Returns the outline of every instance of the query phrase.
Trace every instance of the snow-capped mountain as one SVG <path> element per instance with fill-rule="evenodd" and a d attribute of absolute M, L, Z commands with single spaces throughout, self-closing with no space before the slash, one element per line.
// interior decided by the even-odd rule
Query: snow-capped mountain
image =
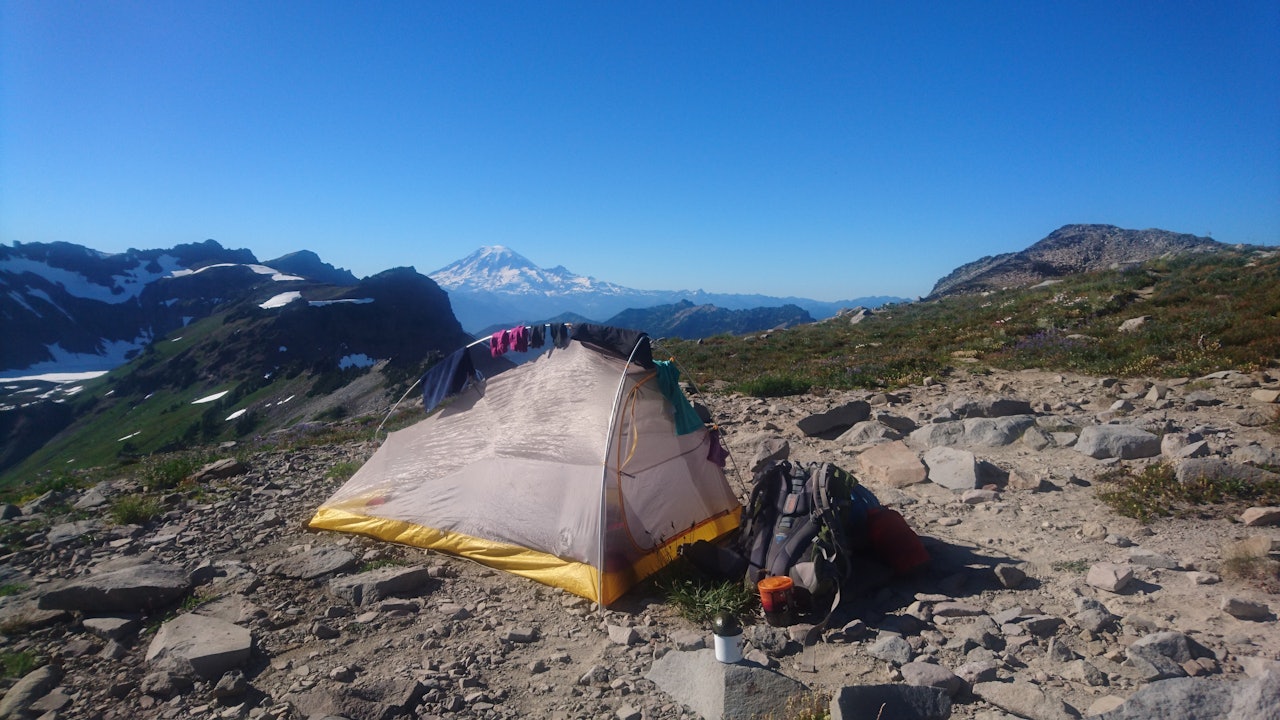
<path fill-rule="evenodd" d="M 430 274 L 431 278 L 448 291 L 454 313 L 465 328 L 474 331 L 496 325 L 534 322 L 570 312 L 600 322 L 625 310 L 691 302 L 698 306 L 711 305 L 730 310 L 741 310 L 789 305 L 799 306 L 818 319 L 832 316 L 842 308 L 859 306 L 874 307 L 903 298 L 873 297 L 834 302 L 792 297 L 776 297 L 754 294 L 719 294 L 696 290 L 643 290 L 630 288 L 574 273 L 562 266 L 547 269 L 539 267 L 521 255 L 503 246 L 487 246 Z"/>
<path fill-rule="evenodd" d="M 540 268 L 525 257 L 504 246 L 484 246 L 467 256 L 429 275 L 440 286 L 450 292 L 487 292 L 517 295 L 540 295 L 551 296 L 573 294 L 600 294 L 611 295 L 635 293 L 631 289 L 585 276 L 578 275 L 561 266 L 548 269 Z"/>

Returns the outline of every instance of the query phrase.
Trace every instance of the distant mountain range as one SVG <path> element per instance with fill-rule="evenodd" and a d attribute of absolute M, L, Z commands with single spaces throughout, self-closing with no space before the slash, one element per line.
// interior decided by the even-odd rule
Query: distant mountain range
<path fill-rule="evenodd" d="M 78 386 L 42 380 L 0 382 L 0 473 L 49 446 L 80 454 L 84 462 L 104 462 L 110 455 L 133 459 L 158 451 L 273 432 L 310 420 L 380 412 L 408 391 L 425 366 L 470 340 L 456 314 L 468 313 L 474 329 L 488 316 L 502 327 L 550 319 L 577 322 L 587 319 L 646 330 L 655 337 L 702 337 L 724 333 L 741 334 L 811 322 L 847 306 L 874 306 L 896 298 L 865 298 L 833 304 L 764 296 L 639 291 L 573 274 L 561 266 L 544 270 L 506 249 L 486 248 L 427 277 L 410 267 L 394 268 L 361 280 L 305 250 L 260 263 L 247 249 L 228 249 L 211 240 L 164 249 L 108 254 L 67 243 L 0 244 L 0 370 L 6 377 L 115 369 L 110 375 Z M 935 286 L 933 296 L 1020 287 L 1055 278 L 1176 253 L 1208 251 L 1227 247 L 1211 240 L 1157 230 L 1132 231 L 1108 226 L 1065 226 L 1024 251 L 983 259 L 958 268 Z M 93 438 L 75 434 L 85 427 Z"/>
<path fill-rule="evenodd" d="M 18 243 L 0 248 L 0 372 L 69 372 L 113 369 L 141 352 L 148 344 L 237 301 L 296 286 L 308 301 L 349 296 L 360 283 L 350 271 L 325 263 L 313 252 L 304 250 L 260 263 L 248 249 L 229 249 L 211 240 L 168 248 L 107 254 L 69 243 Z M 421 280 L 446 290 L 449 297 L 433 310 L 472 331 L 566 317 L 640 328 L 658 336 L 701 337 L 722 333 L 745 333 L 825 319 L 854 306 L 873 308 L 902 298 L 875 296 L 832 302 L 754 294 L 720 294 L 695 291 L 638 290 L 576 274 L 561 266 L 541 268 L 506 247 L 484 247 Z M 1161 230 L 1129 230 L 1107 225 L 1067 225 L 1022 251 L 983 258 L 961 266 L 937 282 L 929 297 L 1026 286 L 1066 275 L 1143 261 L 1169 253 L 1208 251 L 1226 246 L 1211 239 Z"/>
<path fill-rule="evenodd" d="M 762 307 L 743 310 L 731 310 L 711 305 L 696 305 L 686 300 L 675 304 L 625 310 L 603 321 L 608 326 L 642 329 L 654 338 L 696 339 L 725 334 L 739 335 L 767 330 L 776 330 L 816 322 L 810 314 L 798 306 Z M 550 318 L 535 321 L 531 324 L 597 322 L 576 313 L 563 313 Z M 481 330 L 478 335 L 483 336 L 509 327 L 501 322 Z"/>
<path fill-rule="evenodd" d="M 749 310 L 790 305 L 799 307 L 817 319 L 831 317 L 842 309 L 858 306 L 873 307 L 906 299 L 887 296 L 866 297 L 832 302 L 793 297 L 777 297 L 758 294 L 733 294 L 711 293 L 700 290 L 638 290 L 576 274 L 563 267 L 541 268 L 519 254 L 503 246 L 481 247 L 466 257 L 430 273 L 430 277 L 449 292 L 454 312 L 464 327 L 477 331 L 494 325 L 528 323 L 567 312 L 602 322 L 626 310 L 687 303 L 696 306 L 712 306 L 728 310 Z"/>
<path fill-rule="evenodd" d="M 248 249 L 229 249 L 211 240 L 166 249 L 136 250 L 111 255 L 68 243 L 15 243 L 12 247 L 0 246 L 0 328 L 6 340 L 0 347 L 0 372 L 27 374 L 107 371 L 136 357 L 150 344 L 198 320 L 243 303 L 270 303 L 275 295 L 306 301 L 301 306 L 320 308 L 326 302 L 368 295 L 361 287 L 386 272 L 360 282 L 351 272 L 323 262 L 314 252 L 304 250 L 260 263 Z M 421 334 L 423 325 L 407 327 L 407 317 L 422 317 L 417 304 L 433 289 L 436 293 L 425 306 L 444 323 L 466 316 L 473 330 L 491 325 L 511 326 L 560 316 L 646 329 L 656 336 L 702 337 L 715 334 L 751 332 L 814 321 L 804 302 L 822 318 L 849 304 L 876 305 L 895 298 L 868 298 L 842 304 L 751 295 L 722 295 L 635 290 L 572 273 L 561 266 L 544 270 L 506 248 L 485 248 L 433 274 L 435 282 L 407 267 L 393 272 L 410 291 L 397 301 L 384 296 L 377 310 L 398 307 L 395 317 L 366 318 L 366 328 L 380 328 L 395 336 Z M 349 344 L 353 353 L 389 360 L 387 341 L 367 336 L 359 343 Z M 304 318 L 291 308 L 287 315 L 302 323 L 338 310 L 315 310 Z M 288 343 L 293 347 L 326 347 L 331 343 L 318 337 L 313 341 Z M 372 308 L 359 311 L 378 316 Z"/>

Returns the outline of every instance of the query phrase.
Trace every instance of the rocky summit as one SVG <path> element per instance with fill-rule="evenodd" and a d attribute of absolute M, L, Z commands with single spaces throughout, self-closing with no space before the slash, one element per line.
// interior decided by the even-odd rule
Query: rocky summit
<path fill-rule="evenodd" d="M 1155 383 L 1042 372 L 960 371 L 891 393 L 858 392 L 765 399 L 708 393 L 696 396 L 720 421 L 745 495 L 753 466 L 771 457 L 828 461 L 849 469 L 921 534 L 933 560 L 926 570 L 896 580 L 869 569 L 853 579 L 827 625 L 777 628 L 747 617 L 745 661 L 730 667 L 713 661 L 711 628 L 686 621 L 650 586 L 642 585 L 607 611 L 530 581 L 422 550 L 304 529 L 313 511 L 341 482 L 333 469 L 358 464 L 375 450 L 371 440 L 279 450 L 248 456 L 240 467 L 165 496 L 166 512 L 144 525 L 117 525 L 105 509 L 141 489 L 129 478 L 0 508 L 9 541 L 0 568 L 0 623 L 6 667 L 29 663 L 5 688 L 0 718 L 92 719 L 155 718 L 619 718 L 770 717 L 897 718 L 1274 718 L 1280 690 L 1280 602 L 1274 577 L 1239 573 L 1240 558 L 1274 563 L 1280 510 L 1273 507 L 1207 507 L 1145 524 L 1113 513 L 1098 497 L 1107 473 L 1170 464 L 1185 484 L 1211 476 L 1275 482 L 1277 375 L 1229 373 Z"/>

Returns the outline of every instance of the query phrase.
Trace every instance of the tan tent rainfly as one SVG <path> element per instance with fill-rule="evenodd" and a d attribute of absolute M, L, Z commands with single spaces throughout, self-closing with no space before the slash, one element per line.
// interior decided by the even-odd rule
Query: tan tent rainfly
<path fill-rule="evenodd" d="M 468 386 L 442 409 L 411 427 L 393 433 L 360 470 L 317 510 L 311 528 L 342 531 L 447 552 L 569 591 L 605 605 L 672 560 L 679 545 L 699 539 L 713 540 L 737 528 L 741 506 L 724 478 L 718 436 L 700 422 L 677 435 L 678 406 L 685 396 L 670 400 L 671 368 L 653 360 L 645 334 L 586 325 L 535 359 Z M 661 370 L 668 371 L 667 395 L 659 388 Z M 489 354 L 488 347 L 458 351 Z M 601 337 L 620 342 L 595 344 Z"/>

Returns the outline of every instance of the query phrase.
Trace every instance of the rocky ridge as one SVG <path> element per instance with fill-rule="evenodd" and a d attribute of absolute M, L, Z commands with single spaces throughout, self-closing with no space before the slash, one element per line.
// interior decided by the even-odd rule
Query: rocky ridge
<path fill-rule="evenodd" d="M 947 295 L 986 292 L 1033 285 L 1070 275 L 1130 266 L 1168 255 L 1219 250 L 1229 246 L 1208 238 L 1156 229 L 1136 230 L 1107 225 L 1074 224 L 1064 226 L 1024 250 L 985 257 L 957 268 L 937 282 L 927 298 L 933 299 Z"/>
<path fill-rule="evenodd" d="M 304 522 L 341 481 L 328 476 L 337 464 L 362 462 L 375 448 L 372 442 L 273 451 L 221 467 L 190 490 L 170 494 L 165 515 L 143 526 L 111 524 L 105 511 L 112 501 L 140 490 L 130 478 L 0 509 L 8 550 L 0 563 L 2 652 L 43 657 L 48 663 L 7 687 L 0 717 L 83 718 L 537 717 L 688 718 L 703 714 L 743 717 L 763 712 L 731 704 L 734 683 L 756 682 L 755 671 L 781 684 L 774 717 L 789 717 L 785 692 L 834 696 L 833 717 L 873 717 L 882 702 L 899 718 L 1263 717 L 1280 681 L 1280 597 L 1227 573 L 1225 560 L 1242 545 L 1274 558 L 1280 510 L 1256 507 L 1224 518 L 1210 513 L 1144 524 L 1114 515 L 1095 498 L 1097 475 L 1109 469 L 1172 462 L 1186 481 L 1206 472 L 1263 478 L 1280 463 L 1274 429 L 1280 385 L 1273 374 L 1218 373 L 1204 378 L 1158 382 L 1093 378 L 1048 372 L 965 372 L 892 393 L 851 393 L 766 400 L 704 393 L 746 481 L 755 462 L 784 453 L 799 461 L 829 460 L 853 471 L 922 535 L 934 559 L 928 571 L 896 581 L 867 569 L 816 644 L 804 644 L 809 626 L 775 629 L 759 621 L 747 629 L 748 663 L 727 670 L 709 658 L 709 628 L 694 626 L 641 587 L 604 614 L 575 596 L 452 558 L 361 538 L 305 531 Z M 725 696 L 713 701 L 700 693 L 715 682 Z M 694 690 L 671 679 L 697 677 Z"/>

